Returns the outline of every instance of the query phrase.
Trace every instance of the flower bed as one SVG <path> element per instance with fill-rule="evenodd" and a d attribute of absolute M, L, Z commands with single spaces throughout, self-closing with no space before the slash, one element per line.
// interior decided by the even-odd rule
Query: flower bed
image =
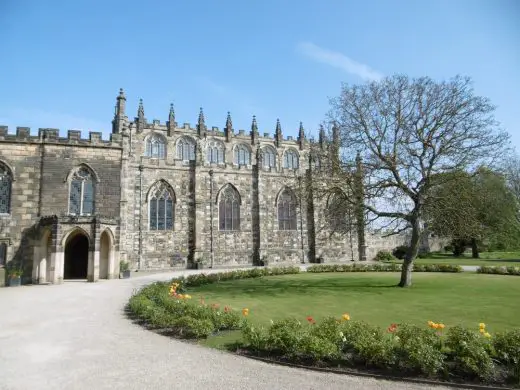
<path fill-rule="evenodd" d="M 186 294 L 186 288 L 228 280 L 260 277 L 274 275 L 294 274 L 300 272 L 299 267 L 279 267 L 277 268 L 256 268 L 248 270 L 240 270 L 218 273 L 189 275 L 188 277 L 175 279 L 169 282 L 156 282 L 145 287 L 131 297 L 127 307 L 129 312 L 149 328 L 163 331 L 184 338 L 203 338 L 218 331 L 239 329 L 241 324 L 241 318 L 247 316 L 248 310 L 242 309 L 242 316 L 235 310 L 227 306 L 221 307 L 217 304 L 207 303 L 203 301 L 195 303 L 191 301 L 191 295 Z"/>
<path fill-rule="evenodd" d="M 389 263 L 363 264 L 356 263 L 352 264 L 336 264 L 314 265 L 307 268 L 307 272 L 315 273 L 326 272 L 400 272 L 402 267 L 401 263 Z M 456 273 L 463 272 L 463 268 L 459 265 L 441 264 L 420 264 L 414 263 L 413 268 L 413 272 L 445 272 Z"/>
<path fill-rule="evenodd" d="M 478 268 L 477 269 L 477 273 L 488 274 L 510 275 L 513 275 L 520 276 L 520 267 L 516 267 L 510 266 L 511 267 L 497 266 L 482 266 Z"/>
<path fill-rule="evenodd" d="M 267 328 L 256 327 L 244 322 L 242 326 L 242 332 L 245 342 L 243 348 L 248 353 L 280 360 L 313 365 L 335 367 L 363 367 L 392 375 L 406 375 L 448 380 L 520 385 L 520 329 L 491 335 L 483 323 L 474 329 L 468 329 L 458 326 L 450 327 L 430 321 L 423 327 L 404 324 L 392 324 L 385 330 L 360 321 L 350 321 L 350 316 L 345 314 L 339 318 L 328 317 L 317 323 L 311 316 L 304 321 L 292 318 L 274 322 Z"/>
<path fill-rule="evenodd" d="M 148 327 L 182 338 L 202 339 L 220 331 L 231 330 L 240 330 L 242 341 L 234 346 L 234 351 L 250 356 L 257 356 L 275 361 L 288 362 L 310 366 L 361 370 L 382 373 L 386 375 L 423 377 L 432 379 L 464 382 L 520 385 L 520 329 L 497 333 L 493 332 L 484 323 L 476 324 L 473 329 L 430 321 L 421 326 L 406 324 L 392 324 L 383 328 L 352 319 L 349 313 L 317 320 L 310 316 L 302 318 L 287 318 L 272 322 L 267 326 L 259 326 L 249 322 L 250 311 L 247 307 L 233 308 L 191 298 L 187 288 L 228 280 L 300 273 L 299 267 L 261 268 L 210 274 L 196 274 L 166 282 L 157 282 L 145 287 L 131 297 L 128 306 L 130 312 Z M 369 265 L 322 265 L 309 267 L 309 272 L 345 272 L 366 271 Z M 381 271 L 381 264 L 375 264 L 375 268 Z M 444 271 L 452 268 L 441 267 Z M 452 272 L 461 272 L 455 268 Z"/>

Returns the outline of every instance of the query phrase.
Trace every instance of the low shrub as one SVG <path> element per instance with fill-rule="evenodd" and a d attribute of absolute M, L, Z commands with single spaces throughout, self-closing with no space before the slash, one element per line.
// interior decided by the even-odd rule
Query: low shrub
<path fill-rule="evenodd" d="M 208 319 L 202 319 L 196 318 L 189 316 L 182 316 L 175 320 L 173 326 L 178 335 L 182 337 L 189 338 L 206 338 L 215 331 L 215 327 L 213 322 Z"/>
<path fill-rule="evenodd" d="M 497 361 L 505 365 L 508 369 L 510 381 L 520 385 L 520 328 L 506 332 L 498 333 L 494 336 L 492 343 Z"/>
<path fill-rule="evenodd" d="M 393 340 L 386 335 L 381 328 L 363 322 L 353 321 L 347 321 L 343 323 L 342 330 L 344 344 L 343 351 L 351 355 L 351 359 L 356 363 L 374 367 L 384 368 L 393 366 L 395 362 L 394 345 Z"/>
<path fill-rule="evenodd" d="M 393 249 L 392 254 L 392 255 L 398 259 L 404 259 L 406 254 L 408 250 L 408 246 L 404 245 L 400 245 Z"/>
<path fill-rule="evenodd" d="M 461 372 L 465 376 L 472 378 L 478 378 L 485 381 L 489 381 L 493 379 L 495 368 L 491 354 L 491 345 L 488 339 L 481 335 L 473 331 L 457 326 L 448 329 L 445 341 L 445 345 L 449 350 L 449 358 L 454 362 L 456 370 Z"/>
<path fill-rule="evenodd" d="M 486 274 L 512 275 L 519 276 L 520 276 L 520 267 L 515 267 L 511 266 L 507 267 L 501 266 L 479 266 L 481 267 L 477 268 L 477 273 Z"/>
<path fill-rule="evenodd" d="M 400 370 L 413 373 L 418 372 L 429 376 L 433 376 L 441 371 L 445 368 L 444 363 L 445 357 L 441 350 L 441 344 L 437 335 L 430 330 L 415 326 L 403 324 L 396 327 L 395 333 L 397 345 L 396 350 L 397 359 L 397 364 Z"/>
<path fill-rule="evenodd" d="M 373 260 L 378 261 L 393 261 L 396 259 L 389 251 L 381 250 L 377 252 L 377 253 Z"/>
<path fill-rule="evenodd" d="M 308 267 L 306 271 L 312 273 L 335 272 L 400 272 L 402 267 L 401 263 L 389 263 L 363 264 L 356 263 L 352 264 L 341 264 L 315 265 Z M 445 272 L 456 273 L 463 272 L 463 268 L 459 265 L 445 264 L 424 264 L 414 263 L 413 268 L 413 272 Z"/>

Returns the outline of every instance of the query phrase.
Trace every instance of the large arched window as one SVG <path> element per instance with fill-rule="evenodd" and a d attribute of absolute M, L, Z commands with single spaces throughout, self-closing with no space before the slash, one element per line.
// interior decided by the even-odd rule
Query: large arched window
<path fill-rule="evenodd" d="M 352 211 L 345 194 L 341 192 L 333 193 L 329 198 L 326 212 L 327 216 L 327 221 L 329 221 L 329 227 L 332 232 L 344 233 L 349 230 L 349 222 L 352 216 Z"/>
<path fill-rule="evenodd" d="M 289 188 L 285 188 L 279 196 L 278 199 L 278 212 L 279 230 L 296 230 L 296 213 L 297 205 L 296 198 L 293 193 Z"/>
<path fill-rule="evenodd" d="M 235 156 L 235 164 L 240 165 L 250 165 L 251 158 L 250 153 L 251 155 L 249 148 L 244 144 L 240 144 L 235 147 L 234 158 Z"/>
<path fill-rule="evenodd" d="M 149 136 L 146 142 L 146 151 L 145 156 L 152 158 L 165 159 L 166 143 L 163 137 L 157 134 L 153 134 Z"/>
<path fill-rule="evenodd" d="M 228 185 L 221 190 L 219 205 L 219 230 L 226 231 L 233 231 L 240 230 L 240 196 L 237 190 L 232 185 Z"/>
<path fill-rule="evenodd" d="M 262 163 L 263 167 L 268 168 L 275 168 L 276 166 L 276 152 L 273 147 L 267 146 L 262 149 Z"/>
<path fill-rule="evenodd" d="M 299 165 L 299 160 L 298 153 L 292 150 L 287 150 L 284 154 L 284 168 L 293 169 L 297 169 Z"/>
<path fill-rule="evenodd" d="M 195 142 L 190 138 L 186 137 L 182 137 L 177 143 L 177 158 L 184 161 L 195 161 Z"/>
<path fill-rule="evenodd" d="M 10 170 L 4 165 L 0 163 L 0 214 L 10 214 L 10 208 L 12 188 L 12 183 L 13 179 Z"/>
<path fill-rule="evenodd" d="M 175 199 L 173 191 L 167 183 L 163 181 L 158 181 L 150 191 L 149 196 L 149 222 L 150 230 L 173 230 L 174 222 L 174 207 Z"/>
<path fill-rule="evenodd" d="M 207 150 L 207 162 L 210 163 L 220 164 L 224 163 L 224 147 L 223 143 L 217 140 L 212 140 L 208 143 Z"/>
<path fill-rule="evenodd" d="M 0 242 L 0 267 L 2 267 L 6 265 L 7 261 L 7 244 L 4 242 Z"/>
<path fill-rule="evenodd" d="M 74 215 L 92 215 L 94 212 L 94 182 L 92 173 L 85 167 L 83 166 L 78 168 L 72 173 L 70 181 L 69 200 L 69 214 Z"/>

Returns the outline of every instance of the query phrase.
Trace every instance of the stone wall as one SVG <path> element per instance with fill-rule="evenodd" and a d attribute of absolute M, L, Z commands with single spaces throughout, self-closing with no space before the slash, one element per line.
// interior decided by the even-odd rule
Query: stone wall
<path fill-rule="evenodd" d="M 95 213 L 116 219 L 119 215 L 121 156 L 121 148 L 117 142 L 118 135 L 111 141 L 102 141 L 99 133 L 92 133 L 87 140 L 81 139 L 79 131 L 69 131 L 67 138 L 60 138 L 57 129 L 40 129 L 38 136 L 31 136 L 29 128 L 17 128 L 17 135 L 9 134 L 6 127 L 0 126 L 0 161 L 10 169 L 14 178 L 11 189 L 10 215 L 0 215 L 0 240 L 8 240 L 7 260 L 23 265 L 25 270 L 24 275 L 27 279 L 31 278 L 35 244 L 40 239 L 39 222 L 41 217 L 48 215 L 66 215 L 68 211 L 69 184 L 68 180 L 70 171 L 84 163 L 94 172 L 97 179 L 95 185 Z"/>
<path fill-rule="evenodd" d="M 305 190 L 309 175 L 309 142 L 304 138 L 302 126 L 297 141 L 291 137 L 283 138 L 279 122 L 273 137 L 266 133 L 259 135 L 255 118 L 249 134 L 242 130 L 234 132 L 229 115 L 224 130 L 206 128 L 202 110 L 196 128 L 187 124 L 177 125 L 172 107 L 166 125 L 155 119 L 150 124 L 144 117 L 144 107 L 140 104 L 137 118 L 131 122 L 125 114 L 126 98 L 121 90 L 117 103 L 110 140 L 102 140 L 100 133 L 91 132 L 88 139 L 82 139 L 79 131 L 71 130 L 62 138 L 56 129 L 40 129 L 36 137 L 26 128 L 17 128 L 16 134 L 8 134 L 7 128 L 0 126 L 0 159 L 13 173 L 11 214 L 0 216 L 0 241 L 8 242 L 7 260 L 22 262 L 26 267 L 26 276 L 42 280 L 59 281 L 59 271 L 55 267 L 63 267 L 64 237 L 70 232 L 83 230 L 90 240 L 89 280 L 96 280 L 99 274 L 100 236 L 105 229 L 109 229 L 113 248 L 110 257 L 110 278 L 117 274 L 119 259 L 130 262 L 132 268 L 150 269 L 185 268 L 201 258 L 209 265 L 277 264 L 311 262 L 320 257 L 327 262 L 359 260 L 355 220 L 351 234 L 332 233 L 326 211 L 328 200 L 309 197 Z M 69 192 L 71 171 L 80 166 L 86 167 L 95 178 L 95 215 L 79 218 L 69 215 Z M 159 183 L 167 184 L 174 200 L 174 223 L 172 230 L 151 230 L 149 217 L 150 190 Z M 240 230 L 222 232 L 219 227 L 219 195 L 225 186 L 232 186 L 240 195 Z M 278 211 L 278 197 L 285 188 L 289 188 L 296 198 L 296 230 L 279 230 Z M 366 233 L 367 258 L 371 260 L 380 249 L 390 250 L 406 241 L 404 235 L 384 238 L 377 234 Z M 156 158 L 146 157 L 146 142 L 152 135 L 165 144 L 164 157 Z M 196 146 L 195 161 L 178 158 L 177 147 L 181 140 L 191 140 Z M 209 163 L 206 157 L 207 147 L 218 141 L 224 146 L 224 161 Z M 299 155 L 299 167 L 295 169 L 284 168 L 284 154 L 290 150 Z M 236 164 L 234 150 L 241 145 L 248 149 L 251 161 L 240 165 Z M 265 167 L 260 152 L 265 148 L 273 149 L 276 167 Z M 45 271 L 32 269 L 33 264 L 48 260 L 49 266 Z"/>

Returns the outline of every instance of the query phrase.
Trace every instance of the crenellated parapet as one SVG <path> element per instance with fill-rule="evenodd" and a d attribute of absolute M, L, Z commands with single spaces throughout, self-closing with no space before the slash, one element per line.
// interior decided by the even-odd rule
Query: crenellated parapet
<path fill-rule="evenodd" d="M 118 133 L 111 134 L 108 140 L 102 138 L 102 133 L 98 132 L 90 131 L 88 138 L 81 138 L 82 133 L 81 130 L 67 130 L 67 137 L 61 137 L 59 129 L 51 128 L 38 128 L 38 135 L 31 135 L 31 131 L 29 127 L 17 127 L 15 133 L 10 133 L 7 126 L 0 126 L 0 142 L 17 143 L 39 143 L 54 144 L 76 146 L 90 146 L 97 147 L 120 148 L 122 145 L 122 135 Z"/>

